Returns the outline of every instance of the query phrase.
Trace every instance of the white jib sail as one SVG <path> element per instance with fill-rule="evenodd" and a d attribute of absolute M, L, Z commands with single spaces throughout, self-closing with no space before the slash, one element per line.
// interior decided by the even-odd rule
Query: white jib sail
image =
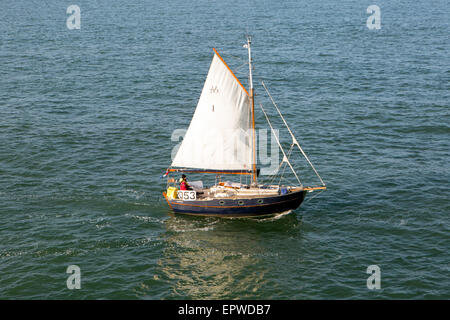
<path fill-rule="evenodd" d="M 223 60 L 214 49 L 215 52 L 198 104 L 188 129 L 171 166 L 176 167 L 212 170 L 238 170 L 247 171 L 252 170 L 253 154 L 253 135 L 251 105 L 248 93 Z"/>

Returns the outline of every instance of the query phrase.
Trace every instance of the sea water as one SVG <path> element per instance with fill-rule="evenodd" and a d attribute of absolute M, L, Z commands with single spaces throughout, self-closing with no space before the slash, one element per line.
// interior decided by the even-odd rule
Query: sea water
<path fill-rule="evenodd" d="M 72 1 L 19 1 L 1 2 L 0 6 L 0 299 L 412 299 L 450 298 L 449 261 L 449 147 L 449 83 L 450 77 L 448 1 L 250 1 Z M 174 131 L 188 129 L 215 47 L 247 87 L 246 33 L 251 35 L 256 99 L 266 106 L 285 144 L 290 141 L 259 83 L 264 80 L 294 133 L 329 188 L 313 199 L 311 193 L 299 209 L 275 219 L 230 219 L 190 217 L 172 214 L 162 195 L 167 183 L 160 177 L 171 163 L 171 153 L 180 140 L 171 138 Z M 318 180 L 307 165 L 298 170 L 304 185 L 318 185 Z M 256 127 L 268 128 L 257 104 Z M 367 9 L 374 4 L 379 10 L 378 22 Z M 378 288 L 368 285 L 374 275 L 381 280 Z M 81 10 L 66 10 L 73 4 Z"/>

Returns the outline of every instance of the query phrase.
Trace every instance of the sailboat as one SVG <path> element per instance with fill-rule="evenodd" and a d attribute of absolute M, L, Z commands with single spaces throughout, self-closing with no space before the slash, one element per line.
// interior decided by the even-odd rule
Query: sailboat
<path fill-rule="evenodd" d="M 291 150 L 286 154 L 276 134 L 274 136 L 283 156 L 282 164 L 289 167 L 298 181 L 291 185 L 271 184 L 261 184 L 258 180 L 259 170 L 256 159 L 255 104 L 252 74 L 251 38 L 247 37 L 247 42 L 243 45 L 248 51 L 249 79 L 249 91 L 245 88 L 215 48 L 213 48 L 214 54 L 197 106 L 188 129 L 170 166 L 164 175 L 167 179 L 167 190 L 162 194 L 173 212 L 194 215 L 232 217 L 257 217 L 287 213 L 298 208 L 308 192 L 326 190 L 325 184 L 296 139 L 264 83 L 262 83 L 292 138 Z M 322 183 L 318 186 L 304 187 L 292 165 L 289 158 L 292 150 L 296 145 Z M 204 186 L 202 181 L 188 182 L 192 190 L 181 190 L 178 179 L 168 177 L 172 174 L 181 175 L 199 173 L 215 175 L 215 182 L 211 187 Z M 222 176 L 240 177 L 241 182 L 222 181 Z M 261 103 L 261 108 L 272 131 L 274 130 L 269 118 Z M 242 183 L 242 177 L 246 178 L 246 183 Z"/>

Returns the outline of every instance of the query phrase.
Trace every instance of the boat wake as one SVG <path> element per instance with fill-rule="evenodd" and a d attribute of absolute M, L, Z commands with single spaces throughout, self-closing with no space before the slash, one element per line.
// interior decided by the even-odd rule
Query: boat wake
<path fill-rule="evenodd" d="M 269 216 L 259 218 L 259 219 L 256 220 L 259 222 L 267 222 L 274 221 L 278 220 L 291 213 L 294 210 L 289 210 Z"/>

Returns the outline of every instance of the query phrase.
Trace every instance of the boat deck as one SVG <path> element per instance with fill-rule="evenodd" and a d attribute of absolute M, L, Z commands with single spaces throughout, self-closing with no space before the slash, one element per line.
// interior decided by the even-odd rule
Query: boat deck
<path fill-rule="evenodd" d="M 197 200 L 203 200 L 207 201 L 215 199 L 228 199 L 232 200 L 241 199 L 252 199 L 277 196 L 281 193 L 278 187 L 274 188 L 240 187 L 242 188 L 222 186 L 213 186 L 213 187 L 195 190 L 197 194 Z M 289 193 L 302 190 L 302 187 L 286 187 L 287 192 Z"/>

